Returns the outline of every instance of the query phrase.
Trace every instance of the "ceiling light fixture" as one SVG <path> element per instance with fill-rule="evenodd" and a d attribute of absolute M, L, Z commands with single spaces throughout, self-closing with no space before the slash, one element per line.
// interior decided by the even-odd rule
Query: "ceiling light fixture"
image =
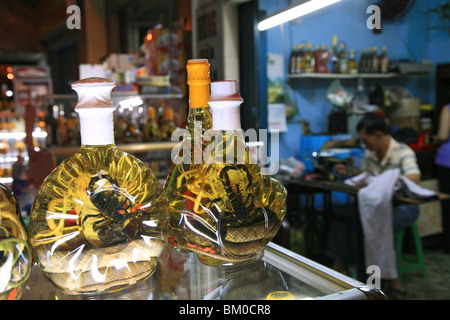
<path fill-rule="evenodd" d="M 257 27 L 259 31 L 263 31 L 284 23 L 318 10 L 338 2 L 342 0 L 306 0 L 285 9 L 279 12 L 277 12 L 265 18 L 260 22 L 259 22 Z"/>

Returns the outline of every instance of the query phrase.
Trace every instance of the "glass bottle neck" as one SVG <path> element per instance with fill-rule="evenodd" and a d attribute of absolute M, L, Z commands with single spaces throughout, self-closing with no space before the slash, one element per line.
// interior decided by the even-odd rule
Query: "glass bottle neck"
<path fill-rule="evenodd" d="M 81 146 L 115 145 L 114 134 L 114 122 L 113 113 L 115 109 L 114 107 L 109 108 L 79 108 L 74 110 L 79 114 L 80 122 L 80 126 Z"/>
<path fill-rule="evenodd" d="M 237 100 L 235 101 L 212 101 L 210 102 L 212 113 L 212 130 L 231 131 L 237 130 L 241 130 L 240 113 L 240 109 L 239 107 L 242 102 Z"/>
<path fill-rule="evenodd" d="M 192 109 L 201 108 L 207 106 L 208 106 L 208 101 L 210 94 L 209 87 L 209 83 L 205 83 L 207 84 L 193 85 L 195 84 L 189 85 L 189 108 Z"/>
<path fill-rule="evenodd" d="M 194 108 L 190 108 L 189 110 L 187 122 L 187 128 L 192 134 L 197 126 L 200 125 L 202 129 L 202 133 L 203 132 L 212 128 L 212 119 L 211 110 L 208 104 L 204 107 Z"/>

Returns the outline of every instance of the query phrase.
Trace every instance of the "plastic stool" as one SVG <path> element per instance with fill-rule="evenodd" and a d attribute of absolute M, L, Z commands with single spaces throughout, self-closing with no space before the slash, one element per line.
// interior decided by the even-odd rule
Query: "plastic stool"
<path fill-rule="evenodd" d="M 397 265 L 399 277 L 400 281 L 402 281 L 403 275 L 408 272 L 414 270 L 420 270 L 424 279 L 426 276 L 426 271 L 422 243 L 416 222 L 412 222 L 414 223 L 409 227 L 411 229 L 413 238 L 414 240 L 416 255 L 415 257 L 407 256 L 403 255 L 403 240 L 406 227 L 398 231 L 395 236 L 396 251 L 397 257 Z"/>

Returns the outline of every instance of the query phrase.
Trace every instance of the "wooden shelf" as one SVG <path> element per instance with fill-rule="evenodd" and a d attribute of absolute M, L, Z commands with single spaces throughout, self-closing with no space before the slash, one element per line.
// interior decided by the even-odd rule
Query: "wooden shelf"
<path fill-rule="evenodd" d="M 157 94 L 159 93 L 151 94 L 140 94 L 137 92 L 112 92 L 111 96 L 112 98 L 129 97 L 136 97 L 152 99 L 158 99 L 162 98 L 167 99 L 179 99 L 183 98 L 183 94 L 179 93 L 169 93 Z M 77 95 L 75 94 L 54 94 L 46 96 L 49 98 L 58 99 L 78 99 Z"/>
<path fill-rule="evenodd" d="M 322 73 L 303 73 L 299 74 L 287 74 L 287 79 L 357 79 L 361 78 L 370 79 L 385 79 L 405 77 L 413 77 L 424 76 L 428 75 L 423 73 L 419 74 L 411 74 L 389 73 L 368 73 L 346 74 Z"/>
<path fill-rule="evenodd" d="M 317 99 L 316 98 L 316 91 L 317 79 L 327 80 L 344 79 L 354 80 L 361 79 L 392 79 L 396 78 L 419 77 L 426 77 L 429 73 L 368 73 L 346 74 L 324 73 L 301 73 L 299 74 L 287 74 L 287 80 L 304 79 L 312 81 L 313 87 L 313 100 Z M 291 80 L 291 84 L 295 83 Z"/>

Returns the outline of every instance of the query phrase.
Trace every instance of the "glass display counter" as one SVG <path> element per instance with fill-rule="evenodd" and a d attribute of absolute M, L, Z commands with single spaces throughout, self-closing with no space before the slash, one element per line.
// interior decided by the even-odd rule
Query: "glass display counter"
<path fill-rule="evenodd" d="M 22 300 L 241 300 L 274 300 L 337 299 L 372 299 L 379 300 L 387 298 L 381 291 L 332 270 L 304 257 L 273 243 L 269 243 L 265 250 L 264 258 L 258 262 L 238 267 L 212 267 L 204 265 L 200 262 L 194 253 L 179 251 L 166 247 L 161 256 L 159 265 L 156 272 L 146 280 L 121 291 L 90 296 L 72 296 L 61 293 L 45 278 L 36 265 L 32 269 L 31 275 L 21 297 Z"/>

